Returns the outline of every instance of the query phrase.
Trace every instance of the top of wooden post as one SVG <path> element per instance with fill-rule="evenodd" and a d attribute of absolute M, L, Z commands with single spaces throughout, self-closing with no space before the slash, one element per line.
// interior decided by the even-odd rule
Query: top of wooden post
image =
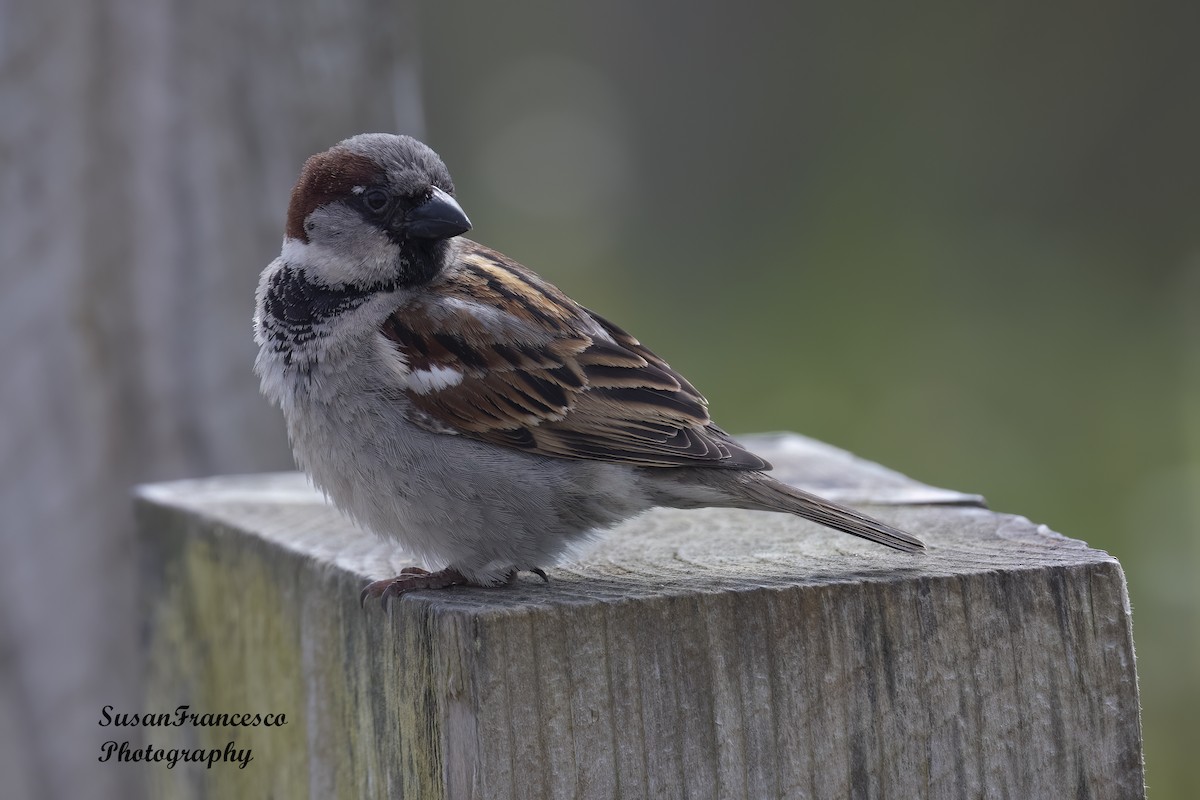
<path fill-rule="evenodd" d="M 409 594 L 407 598 L 480 613 L 530 604 L 573 603 L 766 587 L 869 581 L 909 581 L 917 578 L 1116 562 L 1112 557 L 1020 517 L 988 511 L 981 496 L 929 486 L 836 448 L 794 433 L 747 436 L 751 448 L 773 462 L 775 477 L 834 500 L 859 507 L 924 539 L 929 550 L 913 555 L 898 553 L 785 514 L 725 509 L 682 510 L 656 509 L 602 534 L 566 562 L 550 569 L 550 585 L 528 575 L 506 590 L 461 588 Z M 139 487 L 138 495 L 143 502 L 189 511 L 349 573 L 363 583 L 395 575 L 400 568 L 418 563 L 395 542 L 384 542 L 356 526 L 323 499 L 298 472 L 177 481 Z"/>

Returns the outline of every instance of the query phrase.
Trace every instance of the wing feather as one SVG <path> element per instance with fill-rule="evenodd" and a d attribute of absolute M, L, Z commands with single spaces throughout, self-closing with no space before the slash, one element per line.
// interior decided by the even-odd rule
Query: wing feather
<path fill-rule="evenodd" d="M 681 375 L 627 332 L 570 300 L 561 291 L 515 262 L 476 243 L 462 240 L 458 260 L 434 289 L 411 299 L 384 322 L 379 331 L 394 344 L 409 371 L 450 369 L 463 376 L 457 383 L 409 383 L 402 389 L 415 410 L 414 421 L 511 448 L 554 457 L 610 461 L 646 467 L 704 466 L 758 470 L 770 469 L 770 464 L 742 448 L 709 419 L 706 399 Z"/>

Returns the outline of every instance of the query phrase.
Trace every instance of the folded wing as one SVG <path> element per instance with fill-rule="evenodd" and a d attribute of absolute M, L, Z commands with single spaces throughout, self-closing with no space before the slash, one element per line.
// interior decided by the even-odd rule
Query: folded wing
<path fill-rule="evenodd" d="M 416 412 L 414 420 L 430 427 L 545 456 L 606 461 L 648 467 L 700 466 L 756 470 L 770 469 L 770 464 L 742 448 L 710 420 L 705 398 L 669 365 L 620 328 L 576 304 L 556 288 L 503 255 L 464 240 L 459 262 L 444 278 L 439 292 L 413 299 L 385 321 L 380 332 L 394 348 L 408 376 L 401 387 Z"/>

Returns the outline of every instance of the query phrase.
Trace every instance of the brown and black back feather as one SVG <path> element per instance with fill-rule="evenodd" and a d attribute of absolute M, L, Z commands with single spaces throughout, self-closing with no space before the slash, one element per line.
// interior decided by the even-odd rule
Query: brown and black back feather
<path fill-rule="evenodd" d="M 771 464 L 744 449 L 710 420 L 705 399 L 688 381 L 626 331 L 577 304 L 552 285 L 501 254 L 467 240 L 461 240 L 457 263 L 439 280 L 438 300 L 412 300 L 387 319 L 381 329 L 411 370 L 454 370 L 463 376 L 457 383 L 424 392 L 410 387 L 405 394 L 424 420 L 467 436 L 532 453 L 558 457 L 609 461 L 644 467 L 702 466 L 744 470 L 768 470 Z"/>

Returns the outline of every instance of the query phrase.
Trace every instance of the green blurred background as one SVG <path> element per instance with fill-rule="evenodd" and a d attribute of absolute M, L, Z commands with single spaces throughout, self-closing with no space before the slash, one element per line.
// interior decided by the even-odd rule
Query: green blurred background
<path fill-rule="evenodd" d="M 995 509 L 1022 514 L 1119 557 L 1129 579 L 1141 679 L 1150 797 L 1200 797 L 1200 779 L 1192 766 L 1200 693 L 1200 255 L 1200 4 L 727 3 L 643 4 L 622 0 L 603 4 L 427 4 L 420 19 L 426 139 L 448 162 L 478 239 L 518 258 L 650 344 L 706 392 L 719 423 L 737 432 L 794 428 L 933 483 L 983 493 Z"/>

